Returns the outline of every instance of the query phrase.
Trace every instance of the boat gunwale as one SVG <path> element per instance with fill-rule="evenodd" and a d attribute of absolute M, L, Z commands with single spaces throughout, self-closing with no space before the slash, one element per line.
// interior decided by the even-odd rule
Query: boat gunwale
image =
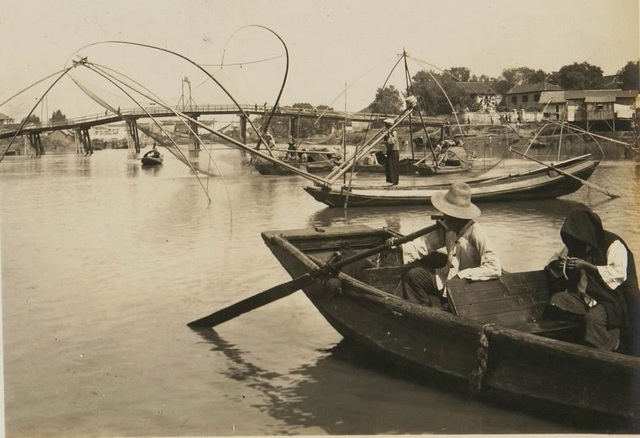
<path fill-rule="evenodd" d="M 614 358 L 616 362 L 628 362 L 627 365 L 636 365 L 640 368 L 640 358 L 613 352 L 603 351 L 565 341 L 548 338 L 492 323 L 486 324 L 458 315 L 433 309 L 430 307 L 410 302 L 390 293 L 370 285 L 347 274 L 339 272 L 336 277 L 346 282 L 357 290 L 361 290 L 365 293 L 355 293 L 346 288 L 343 293 L 359 298 L 371 299 L 386 307 L 390 306 L 395 310 L 402 310 L 409 313 L 413 316 L 435 318 L 447 322 L 453 322 L 498 336 L 507 334 L 511 339 L 515 333 L 540 347 L 556 350 L 560 348 L 563 352 L 578 354 L 586 358 L 597 360 L 606 360 Z M 264 238 L 271 243 L 275 243 L 292 255 L 293 255 L 310 270 L 320 267 L 320 263 L 288 240 L 322 240 L 338 236 L 340 234 L 321 234 L 313 235 L 301 233 L 305 231 L 315 230 L 311 228 L 306 229 L 262 232 Z M 367 228 L 367 232 L 361 236 L 371 235 L 371 236 L 387 234 L 391 236 L 392 231 L 385 228 Z M 344 235 L 353 235 L 353 233 L 344 233 Z"/>
<path fill-rule="evenodd" d="M 326 294 L 333 294 L 337 300 L 341 296 L 354 306 L 356 311 L 378 308 L 381 317 L 387 313 L 404 318 L 414 326 L 422 321 L 429 327 L 443 327 L 453 333 L 464 334 L 465 339 L 456 355 L 469 354 L 469 349 L 480 354 L 482 336 L 487 338 L 488 367 L 480 375 L 478 391 L 488 395 L 495 392 L 509 394 L 545 404 L 549 403 L 595 414 L 634 420 L 640 412 L 640 400 L 634 396 L 640 388 L 640 358 L 613 352 L 603 351 L 562 340 L 550 338 L 491 323 L 489 324 L 410 302 L 339 271 L 336 276 L 341 281 L 340 293 L 317 282 L 309 287 L 316 290 L 303 292 L 331 327 L 345 338 L 351 338 L 357 342 L 428 371 L 440 372 L 454 379 L 467 380 L 471 386 L 474 369 L 461 372 L 455 365 L 452 370 L 439 360 L 423 362 L 418 358 L 406 355 L 401 349 L 387 344 L 373 332 L 360 332 L 357 326 L 350 323 L 346 314 L 337 314 L 328 306 Z M 263 238 L 280 263 L 287 271 L 302 275 L 301 265 L 310 270 L 318 267 L 321 262 L 310 254 L 315 248 L 303 249 L 297 247 L 290 240 L 299 242 L 353 236 L 353 232 L 331 233 L 332 230 L 347 228 L 353 230 L 364 229 L 361 237 L 398 233 L 391 229 L 362 226 L 330 227 L 320 231 L 316 228 L 263 232 Z M 546 375 L 549 388 L 545 389 L 533 384 L 531 378 L 519 383 L 517 376 L 520 372 L 531 372 L 539 367 L 534 362 L 521 362 L 532 354 L 549 365 L 560 359 L 566 364 L 556 374 Z M 601 379 L 587 379 L 583 388 L 578 392 L 570 390 L 576 378 L 568 378 L 566 367 L 594 371 L 596 376 L 603 373 L 615 377 L 603 387 Z M 469 336 L 478 340 L 475 347 L 468 346 Z M 331 252 L 332 247 L 328 245 L 316 249 Z M 385 327 L 389 320 L 383 318 L 378 327 Z M 519 349 L 529 352 L 523 357 L 518 353 Z M 519 368 L 523 365 L 529 366 L 526 371 Z"/>

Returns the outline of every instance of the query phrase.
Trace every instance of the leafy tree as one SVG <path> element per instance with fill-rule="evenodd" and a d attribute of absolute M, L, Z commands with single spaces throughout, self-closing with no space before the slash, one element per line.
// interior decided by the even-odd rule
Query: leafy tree
<path fill-rule="evenodd" d="M 603 73 L 601 68 L 590 64 L 586 62 L 579 63 L 581 64 L 576 63 L 561 67 L 558 73 L 559 85 L 566 90 L 575 90 L 600 89 L 602 86 Z"/>
<path fill-rule="evenodd" d="M 489 84 L 494 90 L 500 94 L 504 95 L 505 94 L 512 88 L 512 86 L 509 81 L 503 78 L 499 78 L 489 82 Z"/>
<path fill-rule="evenodd" d="M 438 114 L 442 92 L 440 91 L 435 78 L 440 75 L 432 71 L 428 72 L 423 70 L 415 74 L 412 79 L 413 92 L 418 102 L 418 107 L 428 115 L 434 115 Z"/>
<path fill-rule="evenodd" d="M 445 70 L 445 73 L 449 74 L 455 78 L 459 81 L 463 82 L 467 82 L 470 80 L 471 74 L 470 70 L 468 68 L 464 67 L 452 67 L 449 69 Z"/>
<path fill-rule="evenodd" d="M 27 119 L 26 117 L 27 123 L 32 123 L 37 124 L 41 122 L 40 118 L 34 114 L 31 114 Z M 25 121 L 25 118 L 24 118 L 20 121 L 23 122 Z"/>
<path fill-rule="evenodd" d="M 547 76 L 545 72 L 541 70 L 537 70 L 527 67 L 519 67 L 515 68 L 503 69 L 502 76 L 509 86 L 509 89 L 517 85 L 544 82 Z"/>
<path fill-rule="evenodd" d="M 548 73 L 547 75 L 547 73 L 540 69 L 530 74 L 527 80 L 527 83 L 531 84 L 547 82 Z"/>
<path fill-rule="evenodd" d="M 419 108 L 428 115 L 449 114 L 455 110 L 460 110 L 471 105 L 471 101 L 468 95 L 455 84 L 460 81 L 454 79 L 448 74 L 439 74 L 432 71 L 427 72 L 423 70 L 418 72 L 412 79 L 414 94 L 418 101 Z"/>
<path fill-rule="evenodd" d="M 560 77 L 559 72 L 551 72 L 547 77 L 547 82 L 553 84 L 560 86 Z"/>
<path fill-rule="evenodd" d="M 294 103 L 292 107 L 294 108 L 309 109 L 313 110 L 314 108 L 314 106 L 309 103 Z"/>
<path fill-rule="evenodd" d="M 54 111 L 50 119 L 51 122 L 58 122 L 65 121 L 67 120 L 66 115 L 64 115 L 59 109 L 55 111 Z"/>
<path fill-rule="evenodd" d="M 630 61 L 621 69 L 617 73 L 616 77 L 617 81 L 621 84 L 621 88 L 625 90 L 640 90 L 639 77 L 639 62 L 634 62 Z"/>
<path fill-rule="evenodd" d="M 378 88 L 374 101 L 370 105 L 369 107 L 372 112 L 387 114 L 398 114 L 402 112 L 404 106 L 400 91 L 392 85 L 382 88 Z"/>

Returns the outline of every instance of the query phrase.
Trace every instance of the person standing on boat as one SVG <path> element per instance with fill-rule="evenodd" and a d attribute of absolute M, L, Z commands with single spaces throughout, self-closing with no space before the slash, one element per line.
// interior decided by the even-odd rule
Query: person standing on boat
<path fill-rule="evenodd" d="M 565 246 L 548 264 L 545 268 L 551 292 L 557 292 L 552 295 L 550 302 L 551 310 L 558 309 L 564 312 L 584 318 L 585 327 L 584 342 L 588 345 L 604 350 L 612 351 L 618 349 L 622 333 L 626 349 L 630 352 L 638 352 L 638 337 L 632 334 L 632 329 L 638 331 L 638 302 L 640 298 L 634 258 L 626 243 L 614 233 L 604 230 L 600 217 L 583 204 L 569 213 L 560 231 L 561 238 Z"/>
<path fill-rule="evenodd" d="M 383 142 L 387 149 L 385 165 L 386 182 L 392 185 L 397 185 L 399 182 L 399 151 L 400 147 L 397 132 L 392 126 L 394 122 L 393 119 L 388 118 L 384 120 L 385 127 L 387 132 L 383 138 Z"/>
<path fill-rule="evenodd" d="M 455 276 L 473 281 L 486 280 L 499 277 L 502 271 L 499 259 L 482 226 L 474 221 L 481 215 L 480 209 L 471 202 L 470 188 L 466 183 L 458 182 L 452 184 L 447 192 L 439 192 L 430 199 L 434 207 L 444 215 L 440 220 L 444 228 L 403 245 L 403 261 L 411 267 L 405 273 L 401 282 L 396 290 L 395 294 L 409 301 L 446 310 L 449 308 L 446 287 L 446 283 Z M 445 254 L 441 251 L 446 250 L 446 262 L 442 267 L 432 268 L 430 261 L 435 253 Z M 394 237 L 386 241 L 388 247 L 394 247 Z"/>

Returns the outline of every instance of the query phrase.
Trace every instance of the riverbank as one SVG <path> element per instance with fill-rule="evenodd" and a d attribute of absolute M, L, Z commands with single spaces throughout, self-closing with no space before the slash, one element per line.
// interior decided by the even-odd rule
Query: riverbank
<path fill-rule="evenodd" d="M 528 148 L 529 154 L 551 160 L 558 156 L 559 149 L 561 158 L 587 154 L 614 160 L 631 158 L 639 153 L 637 141 L 632 131 L 597 131 L 590 134 L 577 132 L 561 131 L 560 127 L 550 127 L 540 134 L 536 135 L 543 124 L 543 122 L 518 124 L 478 124 L 452 125 L 450 138 L 463 141 L 468 150 L 478 155 L 493 156 L 504 153 L 510 146 L 522 151 Z M 426 130 L 415 124 L 411 130 L 403 125 L 397 129 L 400 140 L 409 142 L 421 136 L 423 140 L 428 136 L 433 147 L 442 139 L 441 127 L 427 127 Z M 41 137 L 45 153 L 76 153 L 76 147 L 73 137 L 49 134 Z M 297 140 L 306 144 L 329 145 L 342 145 L 343 132 L 337 131 L 328 135 L 319 135 Z M 345 133 L 345 144 L 350 145 L 361 145 L 373 136 L 377 130 L 350 130 Z M 28 155 L 29 149 L 23 138 L 16 138 L 8 151 L 8 155 Z M 97 139 L 92 141 L 95 150 L 107 149 L 111 146 Z M 143 147 L 157 140 L 141 133 L 140 138 Z M 189 135 L 181 135 L 175 139 L 179 144 L 191 143 Z M 0 151 L 6 151 L 10 143 L 10 139 L 0 140 Z M 289 138 L 276 138 L 276 143 L 285 148 Z M 414 153 L 427 153 L 429 149 L 427 143 L 426 148 L 414 148 Z M 210 134 L 203 136 L 203 141 L 213 141 L 220 143 L 220 139 L 213 139 Z M 404 155 L 413 153 L 409 146 L 404 146 L 401 151 Z M 234 146 L 227 142 L 221 141 L 228 146 Z"/>

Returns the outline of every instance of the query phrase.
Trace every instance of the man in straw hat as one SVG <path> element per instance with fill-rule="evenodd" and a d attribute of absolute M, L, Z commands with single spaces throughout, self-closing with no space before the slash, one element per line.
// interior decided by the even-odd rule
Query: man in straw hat
<path fill-rule="evenodd" d="M 396 291 L 397 295 L 410 301 L 442 309 L 448 309 L 446 282 L 456 276 L 474 281 L 495 278 L 501 276 L 501 265 L 496 253 L 489 242 L 484 229 L 474 221 L 481 213 L 479 208 L 471 202 L 470 187 L 461 181 L 451 185 L 448 191 L 435 194 L 431 200 L 434 207 L 444 215 L 440 220 L 444 228 L 403 245 L 404 262 L 410 265 Z M 446 250 L 446 264 L 438 268 L 431 268 L 426 258 L 437 252 L 440 248 Z M 386 242 L 389 247 L 394 247 L 394 239 L 392 238 Z"/>
<path fill-rule="evenodd" d="M 387 149 L 385 165 L 386 182 L 392 185 L 397 185 L 399 182 L 399 154 L 400 146 L 396 129 L 391 129 L 394 122 L 392 118 L 388 118 L 383 121 L 387 130 L 387 132 L 383 138 L 383 142 Z"/>

